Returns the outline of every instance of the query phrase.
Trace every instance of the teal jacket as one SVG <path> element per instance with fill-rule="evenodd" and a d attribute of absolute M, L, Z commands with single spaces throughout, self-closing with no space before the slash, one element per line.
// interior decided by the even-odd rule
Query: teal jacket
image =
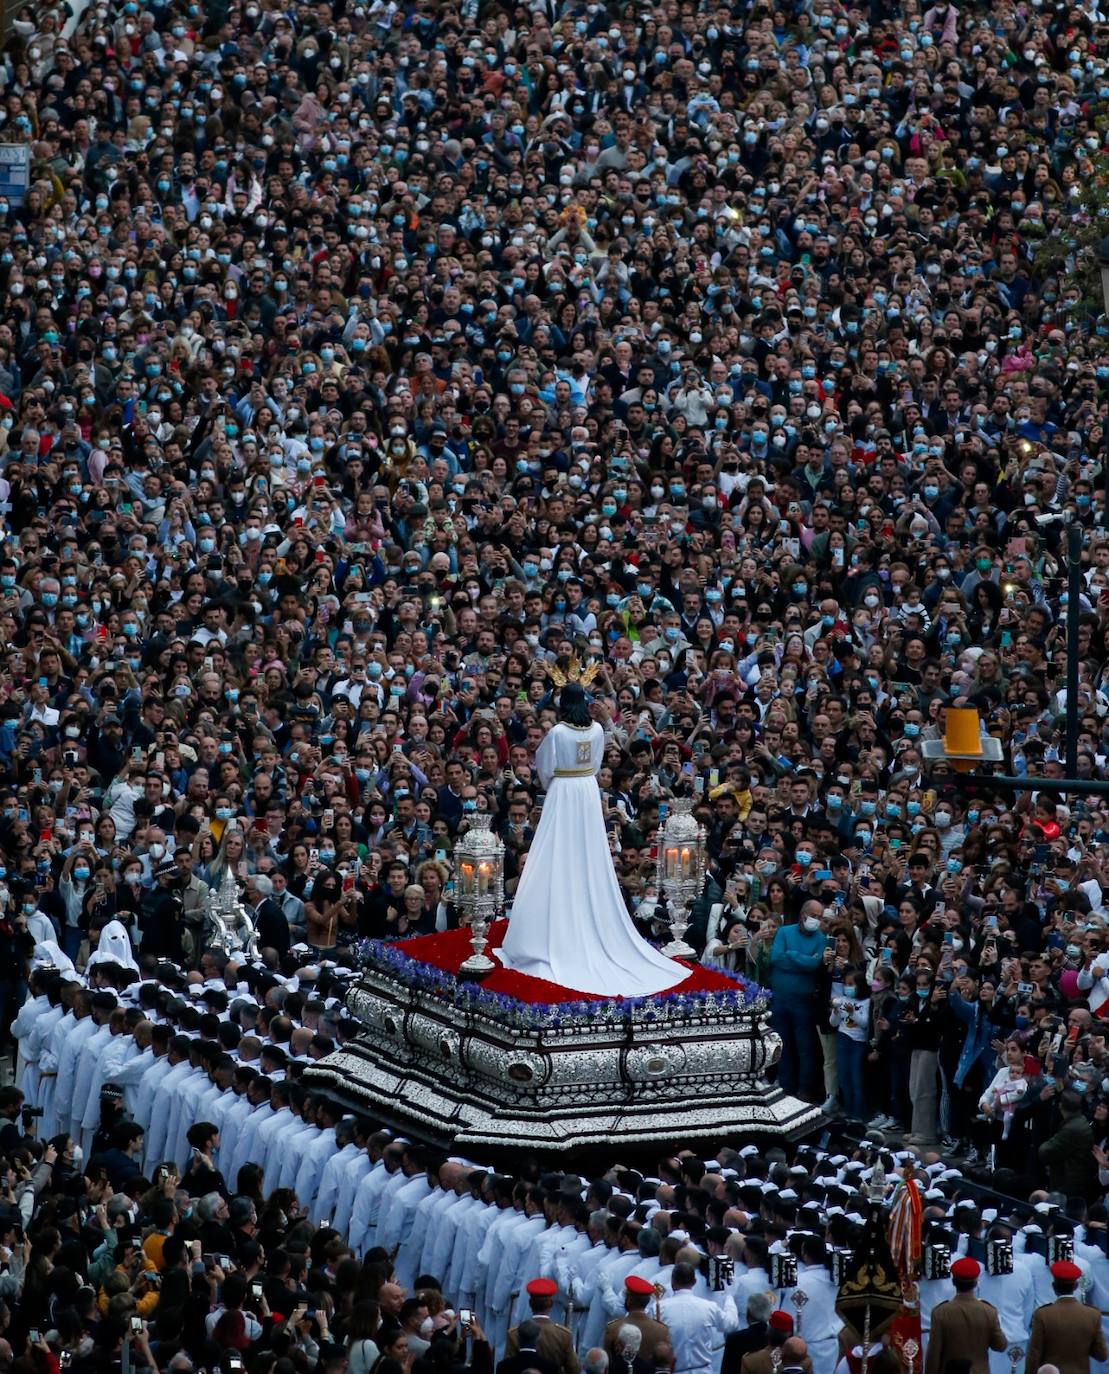
<path fill-rule="evenodd" d="M 773 940 L 770 953 L 770 985 L 774 998 L 781 1002 L 811 998 L 816 988 L 818 970 L 822 963 L 826 942 L 824 934 L 820 931 L 808 933 L 798 924 L 780 927 Z"/>

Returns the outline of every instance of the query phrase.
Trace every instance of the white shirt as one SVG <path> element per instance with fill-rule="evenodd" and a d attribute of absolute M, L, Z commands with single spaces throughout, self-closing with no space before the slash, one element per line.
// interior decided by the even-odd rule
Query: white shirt
<path fill-rule="evenodd" d="M 720 1338 L 739 1329 L 739 1321 L 730 1295 L 725 1294 L 723 1303 L 719 1305 L 688 1290 L 678 1290 L 661 1301 L 661 1317 L 670 1329 L 670 1338 L 675 1354 L 675 1374 L 711 1370 L 714 1360 L 714 1350 L 720 1343 Z"/>

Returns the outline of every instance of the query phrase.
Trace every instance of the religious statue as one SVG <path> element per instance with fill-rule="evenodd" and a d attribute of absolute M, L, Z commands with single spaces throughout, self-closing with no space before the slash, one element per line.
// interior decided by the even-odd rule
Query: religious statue
<path fill-rule="evenodd" d="M 614 996 L 647 996 L 671 989 L 690 976 L 690 970 L 659 952 L 638 934 L 627 912 L 613 866 L 596 777 L 603 761 L 605 738 L 602 726 L 590 718 L 587 688 L 594 669 L 581 670 L 574 659 L 568 672 L 549 670 L 559 688 L 559 721 L 548 733 L 537 750 L 536 765 L 546 795 L 539 822 L 512 905 L 508 930 L 497 955 L 505 967 L 578 991 Z"/>

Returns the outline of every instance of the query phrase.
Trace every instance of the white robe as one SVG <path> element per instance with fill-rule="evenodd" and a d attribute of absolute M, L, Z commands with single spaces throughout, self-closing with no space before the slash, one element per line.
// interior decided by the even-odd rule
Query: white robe
<path fill-rule="evenodd" d="M 186 1058 L 174 1066 L 157 1084 L 151 1105 L 150 1122 L 145 1144 L 145 1166 L 148 1176 L 152 1168 L 170 1158 L 166 1148 L 168 1132 L 173 1108 L 179 1091 L 184 1082 L 193 1071 L 190 1061 Z"/>
<path fill-rule="evenodd" d="M 420 1272 L 436 1276 L 445 1292 L 446 1276 L 450 1261 L 450 1257 L 459 1224 L 472 1208 L 483 1205 L 467 1191 L 460 1196 L 456 1194 L 453 1202 L 436 1211 L 434 1217 L 425 1230 L 423 1242 L 417 1267 Z"/>
<path fill-rule="evenodd" d="M 315 1124 L 302 1122 L 298 1129 L 284 1131 L 279 1135 L 278 1146 L 280 1157 L 280 1165 L 275 1182 L 270 1182 L 269 1187 L 293 1188 L 303 1153 L 312 1147 L 321 1132 Z"/>
<path fill-rule="evenodd" d="M 474 1288 L 474 1301 L 466 1304 L 477 1309 L 482 1326 L 488 1334 L 490 1318 L 490 1295 L 507 1237 L 515 1226 L 527 1220 L 523 1211 L 511 1207 L 497 1210 L 482 1240 L 476 1255 L 472 1280 Z"/>
<path fill-rule="evenodd" d="M 59 1049 L 57 1073 L 53 1106 L 55 1115 L 53 1135 L 69 1129 L 70 1117 L 79 1060 L 84 1044 L 99 1028 L 92 1016 L 88 1014 L 78 1020 L 75 1016 L 73 1023 Z M 59 1032 L 67 1026 L 68 1016 L 60 1023 Z M 57 1034 L 53 1043 L 57 1044 Z"/>
<path fill-rule="evenodd" d="M 74 1140 L 80 1140 L 85 1111 L 101 1055 L 111 1038 L 110 1026 L 106 1023 L 98 1028 L 94 1034 L 86 1039 L 81 1049 L 76 1071 L 73 1095 L 70 1107 L 69 1133 Z"/>
<path fill-rule="evenodd" d="M 104 1085 L 114 1081 L 115 1072 L 131 1058 L 138 1055 L 138 1049 L 131 1036 L 122 1034 L 110 1037 L 102 1050 L 95 1068 L 81 1124 L 82 1128 L 81 1143 L 87 1154 L 90 1150 L 93 1136 L 100 1123 L 100 1095 Z"/>
<path fill-rule="evenodd" d="M 311 1219 L 317 1226 L 324 1220 L 331 1221 L 336 1208 L 340 1187 L 347 1164 L 364 1153 L 354 1142 L 348 1142 L 345 1146 L 333 1153 L 326 1159 L 319 1179 L 311 1209 Z"/>
<path fill-rule="evenodd" d="M 47 1006 L 45 1011 L 39 1014 L 21 1046 L 21 1051 L 25 1059 L 25 1067 L 22 1078 L 22 1088 L 25 1099 L 29 1104 L 42 1105 L 40 1101 L 40 1082 L 41 1060 L 49 1045 L 54 1029 L 65 1017 L 65 1009 L 60 1005 L 53 1007 Z"/>
<path fill-rule="evenodd" d="M 459 1306 L 476 1307 L 478 1260 L 488 1232 L 497 1218 L 505 1214 L 493 1204 L 479 1204 L 478 1208 L 470 1211 L 460 1222 L 446 1276 L 447 1292 L 456 1295 Z"/>
<path fill-rule="evenodd" d="M 153 1057 L 153 1061 L 144 1073 L 135 1090 L 133 1117 L 147 1132 L 149 1128 L 154 1097 L 160 1083 L 174 1066 L 168 1053 Z"/>
<path fill-rule="evenodd" d="M 318 1130 L 316 1138 L 305 1149 L 296 1173 L 293 1186 L 302 1205 L 312 1212 L 322 1177 L 328 1162 L 337 1152 L 334 1127 Z"/>
<path fill-rule="evenodd" d="M 115 1070 L 112 1081 L 123 1090 L 125 1107 L 131 1118 L 135 1119 L 135 1106 L 139 1087 L 146 1073 L 155 1063 L 153 1049 L 149 1046 L 139 1052 L 136 1045 L 137 1052 Z"/>
<path fill-rule="evenodd" d="M 502 1351 L 510 1328 L 513 1304 L 520 1289 L 527 1279 L 525 1267 L 529 1250 L 535 1237 L 546 1229 L 547 1223 L 544 1215 L 540 1213 L 525 1219 L 506 1232 L 506 1236 L 496 1271 L 490 1273 L 487 1294 L 490 1319 L 484 1327 L 495 1350 Z"/>
<path fill-rule="evenodd" d="M 382 1218 L 386 1215 L 393 1196 L 408 1180 L 402 1169 L 398 1168 L 392 1173 L 386 1173 L 386 1177 L 370 1191 L 370 1205 L 362 1236 L 362 1253 L 375 1247 L 378 1243 L 377 1235 Z M 371 1174 L 366 1183 L 374 1184 L 375 1175 Z"/>
<path fill-rule="evenodd" d="M 350 1240 L 354 1204 L 360 1188 L 375 1166 L 367 1152 L 359 1151 L 355 1158 L 342 1168 L 332 1219 L 335 1229 Z"/>
<path fill-rule="evenodd" d="M 390 1255 L 395 1255 L 396 1282 L 409 1289 L 417 1275 L 413 1257 L 407 1244 L 410 1237 L 418 1205 L 432 1191 L 426 1175 L 422 1173 L 413 1177 L 395 1195 L 384 1227 L 379 1226 L 377 1244 L 383 1246 Z"/>
<path fill-rule="evenodd" d="M 579 1348 L 588 1350 L 600 1344 L 609 1318 L 606 1305 L 606 1295 L 611 1292 L 622 1294 L 624 1279 L 642 1259 L 637 1249 L 615 1253 L 612 1259 L 602 1262 L 596 1273 L 592 1298 L 582 1327 Z"/>
<path fill-rule="evenodd" d="M 497 955 L 504 966 L 575 990 L 612 996 L 648 996 L 674 987 L 690 977 L 690 970 L 663 955 L 638 934 L 628 916 L 610 853 L 596 777 L 604 758 L 605 734 L 596 722 L 584 730 L 560 722 L 549 731 L 536 752 L 536 768 L 547 792 L 538 825 L 512 905 L 509 927 Z"/>
<path fill-rule="evenodd" d="M 40 1121 L 41 1139 L 48 1140 L 58 1133 L 59 1128 L 55 1107 L 59 1063 L 67 1042 L 79 1023 L 70 1010 L 58 1021 L 40 1055 L 39 1066 L 38 1105 L 43 1108 L 43 1116 Z"/>
<path fill-rule="evenodd" d="M 280 1169 L 280 1160 L 276 1145 L 280 1132 L 291 1123 L 299 1122 L 300 1118 L 295 1117 L 291 1108 L 286 1104 L 274 1111 L 270 1117 L 259 1125 L 254 1136 L 252 1153 L 253 1161 L 262 1167 L 265 1173 L 264 1188 L 268 1191 L 277 1185 L 275 1181 Z"/>
<path fill-rule="evenodd" d="M 238 1142 L 242 1128 L 253 1110 L 245 1091 L 239 1094 L 232 1088 L 233 1100 L 225 1106 L 220 1124 L 220 1157 L 224 1167 L 229 1167 L 235 1158 Z M 232 1178 L 224 1178 L 229 1187 L 234 1188 L 236 1180 Z"/>
<path fill-rule="evenodd" d="M 836 1309 L 838 1289 L 822 1265 L 802 1264 L 799 1268 L 797 1286 L 788 1290 L 780 1290 L 779 1308 L 790 1313 L 801 1328 L 797 1333 L 806 1341 L 813 1366 L 813 1374 L 833 1374 L 839 1358 L 838 1334 L 844 1324 Z M 791 1294 L 799 1288 L 808 1298 L 798 1323 L 796 1307 L 791 1302 Z"/>
<path fill-rule="evenodd" d="M 16 1040 L 18 1048 L 15 1077 L 17 1084 L 23 1079 L 27 1065 L 26 1044 L 40 1016 L 50 1009 L 50 1003 L 45 993 L 25 1000 L 11 1023 L 11 1035 Z"/>
<path fill-rule="evenodd" d="M 262 1126 L 276 1114 L 270 1102 L 262 1102 L 250 1113 L 239 1132 L 233 1159 L 225 1164 L 231 1178 L 237 1178 L 239 1170 L 248 1162 L 261 1163 L 255 1145 L 258 1133 Z M 263 1186 L 268 1188 L 268 1181 L 264 1180 Z"/>

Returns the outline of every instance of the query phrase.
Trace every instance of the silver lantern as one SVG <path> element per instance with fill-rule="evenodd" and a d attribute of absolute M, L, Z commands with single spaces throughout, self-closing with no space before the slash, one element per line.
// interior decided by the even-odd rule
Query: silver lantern
<path fill-rule="evenodd" d="M 658 845 L 657 872 L 659 889 L 665 894 L 669 910 L 671 940 L 662 950 L 669 957 L 696 958 L 696 952 L 683 938 L 690 923 L 690 908 L 701 893 L 705 881 L 706 859 L 706 833 L 704 828 L 692 815 L 693 799 L 683 798 L 672 802 Z"/>
<path fill-rule="evenodd" d="M 472 817 L 466 835 L 454 846 L 456 897 L 463 922 L 471 927 L 471 944 L 474 952 L 460 967 L 460 974 L 485 974 L 497 966 L 485 953 L 489 927 L 500 913 L 504 903 L 504 844 L 490 829 L 491 815 L 479 812 Z"/>

